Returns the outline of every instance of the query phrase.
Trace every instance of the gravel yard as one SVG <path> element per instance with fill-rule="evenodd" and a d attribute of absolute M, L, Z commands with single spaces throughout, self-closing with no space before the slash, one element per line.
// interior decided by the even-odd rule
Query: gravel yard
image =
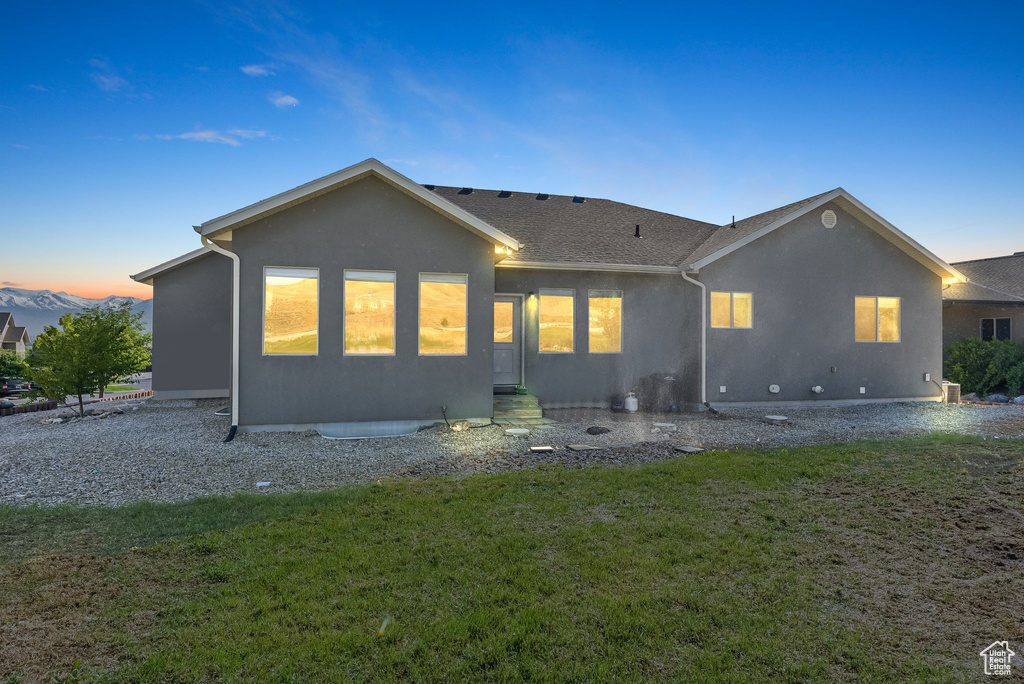
<path fill-rule="evenodd" d="M 535 427 L 527 438 L 510 437 L 497 425 L 454 432 L 438 427 L 404 437 L 344 441 L 323 439 L 316 433 L 240 433 L 232 443 L 222 443 L 229 421 L 213 414 L 223 401 L 143 401 L 112 402 L 103 408 L 124 410 L 104 418 L 91 417 L 58 424 L 41 424 L 42 419 L 69 415 L 65 410 L 12 416 L 0 419 L 0 503 L 20 505 L 73 503 L 117 505 L 139 500 L 167 501 L 234 492 L 314 490 L 365 482 L 388 476 L 413 477 L 506 471 L 553 462 L 575 467 L 596 463 L 632 463 L 681 456 L 673 447 L 683 445 L 707 448 L 770 448 L 921 435 L 937 431 L 1011 438 L 1024 438 L 1024 407 L 926 404 L 882 404 L 836 408 L 786 409 L 788 424 L 770 424 L 764 420 L 766 409 L 728 409 L 716 417 L 707 413 L 666 415 L 616 414 L 598 410 L 551 410 L 544 413 L 557 423 Z M 546 454 L 527 453 L 530 445 L 551 445 L 557 450 Z M 601 449 L 575 452 L 566 448 L 570 444 L 592 445 Z M 606 434 L 588 435 L 590 425 L 610 428 Z M 654 422 L 673 423 L 676 427 L 655 428 Z"/>

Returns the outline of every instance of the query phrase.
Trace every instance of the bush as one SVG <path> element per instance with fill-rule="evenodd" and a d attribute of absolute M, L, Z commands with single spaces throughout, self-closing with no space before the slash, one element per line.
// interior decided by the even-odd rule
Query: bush
<path fill-rule="evenodd" d="M 969 338 L 957 342 L 948 346 L 945 351 L 944 372 L 946 378 L 961 385 L 962 393 L 976 392 L 985 395 L 995 390 L 1005 390 L 1010 397 L 1024 394 L 1024 343 L 1016 343 L 1005 341 L 990 341 L 986 342 L 976 338 Z"/>
<path fill-rule="evenodd" d="M 977 338 L 965 338 L 946 347 L 944 358 L 944 375 L 949 381 L 961 384 L 961 393 L 984 392 L 983 383 L 986 377 L 995 352 L 994 345 L 990 342 L 985 342 Z"/>

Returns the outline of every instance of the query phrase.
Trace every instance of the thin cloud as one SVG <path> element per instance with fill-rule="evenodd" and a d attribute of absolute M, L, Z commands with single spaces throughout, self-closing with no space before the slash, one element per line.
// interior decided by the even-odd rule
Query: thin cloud
<path fill-rule="evenodd" d="M 88 62 L 93 69 L 90 75 L 95 84 L 103 91 L 110 94 L 117 94 L 130 88 L 127 80 L 122 77 L 104 61 L 93 58 Z"/>
<path fill-rule="evenodd" d="M 23 150 L 28 150 L 32 148 L 28 145 L 16 143 L 11 143 L 10 146 L 16 149 Z"/>
<path fill-rule="evenodd" d="M 268 98 L 270 102 L 279 108 L 283 108 L 296 106 L 299 104 L 299 100 L 293 96 L 278 92 L 270 94 Z"/>
<path fill-rule="evenodd" d="M 158 134 L 154 137 L 161 140 L 181 140 L 237 146 L 242 144 L 239 139 L 250 140 L 268 137 L 268 132 L 264 130 L 244 129 L 231 129 L 225 132 L 211 129 L 191 131 L 173 135 L 167 134 Z"/>
<path fill-rule="evenodd" d="M 20 287 L 20 283 L 8 281 L 0 281 L 0 285 L 8 287 Z"/>
<path fill-rule="evenodd" d="M 33 84 L 29 85 L 30 90 L 31 89 L 42 92 L 45 92 L 49 90 L 48 88 L 42 85 L 36 84 Z"/>
<path fill-rule="evenodd" d="M 251 64 L 240 67 L 240 70 L 246 75 L 253 77 L 260 77 L 273 75 L 276 73 L 270 69 L 270 65 Z"/>

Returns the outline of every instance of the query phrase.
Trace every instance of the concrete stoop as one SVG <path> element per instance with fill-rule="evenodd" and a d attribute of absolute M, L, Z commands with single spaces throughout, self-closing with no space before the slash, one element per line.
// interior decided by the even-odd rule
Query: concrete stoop
<path fill-rule="evenodd" d="M 495 394 L 493 408 L 493 421 L 497 424 L 513 424 L 540 425 L 555 422 L 543 417 L 543 411 L 540 406 L 538 398 L 531 395 L 503 395 Z"/>

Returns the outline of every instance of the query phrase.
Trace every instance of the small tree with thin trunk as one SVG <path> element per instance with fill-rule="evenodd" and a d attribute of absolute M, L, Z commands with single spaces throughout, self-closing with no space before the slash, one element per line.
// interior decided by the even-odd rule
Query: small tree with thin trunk
<path fill-rule="evenodd" d="M 148 363 L 151 336 L 142 330 L 141 315 L 131 313 L 130 308 L 126 306 L 109 310 L 89 309 L 80 314 L 67 314 L 60 319 L 60 329 L 49 325 L 37 338 L 28 358 L 29 376 L 43 396 L 65 402 L 67 396 L 77 396 L 80 416 L 84 416 L 84 396 L 100 391 L 112 380 L 141 371 Z"/>

